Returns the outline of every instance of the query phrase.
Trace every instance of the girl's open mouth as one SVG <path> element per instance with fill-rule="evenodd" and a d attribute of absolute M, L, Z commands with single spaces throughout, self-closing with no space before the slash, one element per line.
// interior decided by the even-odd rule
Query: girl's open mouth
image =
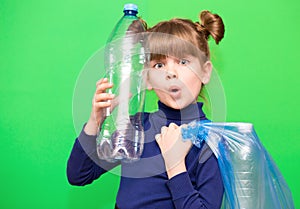
<path fill-rule="evenodd" d="M 170 94 L 172 98 L 177 99 L 181 97 L 181 91 L 180 87 L 176 86 L 171 86 L 169 89 L 169 94 Z"/>

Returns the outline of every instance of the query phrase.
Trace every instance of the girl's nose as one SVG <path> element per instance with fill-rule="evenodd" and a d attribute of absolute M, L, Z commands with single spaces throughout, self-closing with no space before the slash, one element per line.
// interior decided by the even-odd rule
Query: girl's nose
<path fill-rule="evenodd" d="M 177 65 L 176 61 L 172 60 L 174 59 L 169 59 L 167 63 L 166 79 L 167 80 L 178 78 L 177 69 L 178 66 Z"/>
<path fill-rule="evenodd" d="M 178 76 L 171 71 L 166 71 L 166 80 L 174 79 L 177 78 L 177 77 Z"/>

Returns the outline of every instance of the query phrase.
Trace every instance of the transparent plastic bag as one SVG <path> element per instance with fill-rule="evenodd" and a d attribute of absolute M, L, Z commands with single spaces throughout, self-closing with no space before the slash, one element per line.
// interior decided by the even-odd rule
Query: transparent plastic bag
<path fill-rule="evenodd" d="M 273 160 L 261 143 L 251 123 L 232 123 L 192 122 L 182 129 L 182 134 L 183 140 L 191 140 L 195 146 L 201 147 L 204 141 L 205 141 L 217 158 L 220 168 L 223 180 L 225 191 L 222 207 L 222 209 L 294 209 L 292 196 L 287 184 Z"/>

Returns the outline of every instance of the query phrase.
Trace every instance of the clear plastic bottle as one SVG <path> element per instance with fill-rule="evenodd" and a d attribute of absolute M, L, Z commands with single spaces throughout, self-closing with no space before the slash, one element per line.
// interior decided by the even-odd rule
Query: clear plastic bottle
<path fill-rule="evenodd" d="M 106 75 L 110 82 L 114 84 L 113 88 L 108 91 L 114 94 L 116 99 L 111 102 L 119 104 L 113 110 L 107 109 L 106 114 L 106 118 L 99 130 L 97 138 L 97 151 L 99 158 L 112 162 L 120 160 L 131 162 L 139 159 L 143 149 L 144 138 L 143 125 L 143 117 L 145 91 L 142 73 L 146 59 L 143 44 L 143 33 L 145 30 L 144 26 L 137 16 L 138 10 L 136 5 L 127 3 L 124 7 L 124 15 L 115 26 L 107 42 L 105 50 L 105 59 Z"/>

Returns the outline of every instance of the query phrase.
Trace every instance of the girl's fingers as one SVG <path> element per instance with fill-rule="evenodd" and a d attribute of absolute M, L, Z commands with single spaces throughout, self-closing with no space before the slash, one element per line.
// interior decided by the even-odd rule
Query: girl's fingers
<path fill-rule="evenodd" d="M 167 131 L 167 127 L 165 126 L 164 125 L 161 129 L 161 133 L 162 135 L 166 133 Z"/>
<path fill-rule="evenodd" d="M 101 79 L 96 82 L 96 86 L 107 83 L 109 83 L 108 79 L 107 78 L 103 78 Z"/>
<path fill-rule="evenodd" d="M 97 86 L 102 83 L 108 82 L 108 79 L 107 78 L 103 78 L 101 79 L 96 82 L 96 86 Z"/>
<path fill-rule="evenodd" d="M 111 102 L 109 101 L 105 101 L 107 102 L 96 102 L 94 103 L 94 107 L 98 108 L 99 109 L 106 108 L 111 106 Z"/>
<path fill-rule="evenodd" d="M 169 126 L 169 128 L 177 129 L 179 127 L 174 123 L 170 123 Z"/>
<path fill-rule="evenodd" d="M 99 94 L 95 94 L 94 99 L 95 102 L 103 102 L 105 101 L 114 99 L 115 95 L 113 94 L 105 93 L 101 93 Z"/>
<path fill-rule="evenodd" d="M 156 134 L 155 137 L 155 138 L 158 143 L 161 139 L 161 134 Z"/>
<path fill-rule="evenodd" d="M 182 128 L 187 128 L 189 126 L 187 124 L 183 124 L 179 127 Z"/>
<path fill-rule="evenodd" d="M 108 89 L 113 87 L 113 84 L 108 82 L 109 81 L 105 78 L 100 80 L 96 83 L 96 93 L 100 93 L 104 92 Z"/>
<path fill-rule="evenodd" d="M 113 84 L 109 83 L 102 83 L 98 85 L 96 89 L 96 93 L 102 93 L 106 91 L 108 89 L 112 88 L 113 86 Z"/>

